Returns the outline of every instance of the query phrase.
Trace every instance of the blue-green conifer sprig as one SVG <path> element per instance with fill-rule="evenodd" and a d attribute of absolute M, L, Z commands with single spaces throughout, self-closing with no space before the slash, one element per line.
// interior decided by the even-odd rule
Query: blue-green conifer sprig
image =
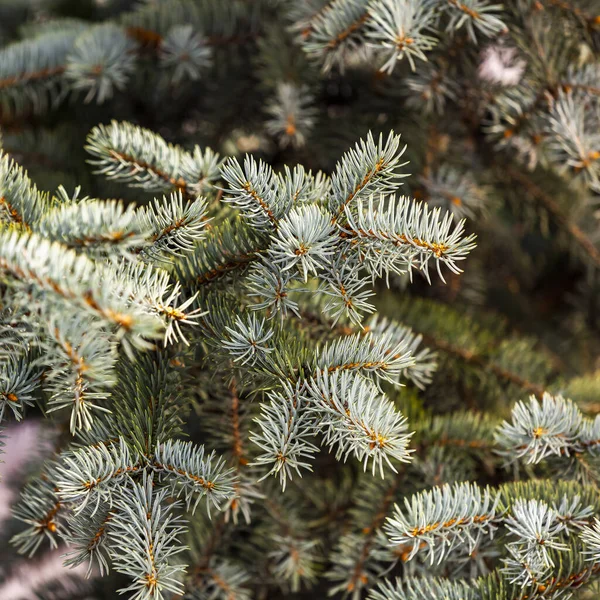
<path fill-rule="evenodd" d="M 201 78 L 203 74 L 212 64 L 212 49 L 208 46 L 206 38 L 194 31 L 193 25 L 183 24 L 172 27 L 161 44 L 159 52 L 159 65 L 171 74 L 169 79 L 174 86 L 186 81 L 195 81 Z"/>
<path fill-rule="evenodd" d="M 9 44 L 0 54 L 0 103 L 4 116 L 13 117 L 31 112 L 42 113 L 55 108 L 73 92 L 75 97 L 80 91 L 85 94 L 84 101 L 102 103 L 124 89 L 136 72 L 142 69 L 151 50 L 152 61 L 166 76 L 167 81 L 176 85 L 197 80 L 212 64 L 212 44 L 232 38 L 237 34 L 248 35 L 255 27 L 255 14 L 240 2 L 223 4 L 212 0 L 199 5 L 191 0 L 170 0 L 166 5 L 141 5 L 114 20 L 98 25 L 79 19 L 59 18 L 24 28 L 25 39 Z"/>
<path fill-rule="evenodd" d="M 150 467 L 159 475 L 161 481 L 167 481 L 171 486 L 173 492 L 184 498 L 187 508 L 193 512 L 203 498 L 207 499 L 207 509 L 210 513 L 211 505 L 218 510 L 225 500 L 235 495 L 234 478 L 233 469 L 227 469 L 222 458 L 217 456 L 214 452 L 207 454 L 202 446 L 197 446 L 191 442 L 168 440 L 156 447 L 154 460 L 150 463 Z"/>
<path fill-rule="evenodd" d="M 122 438 L 116 444 L 110 443 L 103 443 L 87 448 L 83 448 L 67 454 L 63 459 L 61 465 L 56 468 L 59 478 L 57 484 L 59 497 L 62 501 L 74 503 L 76 514 L 82 511 L 89 505 L 95 513 L 102 505 L 111 502 L 114 494 L 118 494 L 120 484 L 128 479 L 131 473 L 141 472 L 143 468 L 140 456 L 129 448 Z"/>
<path fill-rule="evenodd" d="M 222 167 L 222 177 L 228 184 L 223 200 L 231 203 L 240 210 L 243 217 L 248 220 L 251 225 L 260 230 L 277 229 L 279 220 L 286 214 L 290 207 L 290 199 L 279 193 L 279 181 L 271 167 L 262 161 L 256 162 L 252 156 L 246 156 L 243 168 L 235 158 L 228 159 Z"/>
<path fill-rule="evenodd" d="M 20 299 L 13 308 L 44 316 L 48 321 L 48 326 L 37 331 L 33 327 L 28 335 L 35 348 L 43 349 L 45 374 L 42 387 L 49 397 L 49 411 L 71 407 L 71 431 L 92 428 L 93 414 L 106 409 L 102 405 L 108 398 L 117 358 L 117 343 L 129 354 L 135 348 L 148 348 L 164 333 L 165 344 L 187 341 L 182 328 L 196 324 L 204 311 L 194 305 L 196 298 L 193 293 L 181 301 L 181 284 L 172 282 L 167 272 L 144 265 L 137 258 L 191 250 L 204 233 L 206 202 L 202 197 L 184 203 L 180 192 L 146 209 L 125 208 L 121 202 L 79 198 L 79 187 L 72 197 L 61 187 L 53 198 L 40 194 L 24 172 L 6 157 L 1 161 L 4 169 L 3 202 L 6 217 L 15 229 L 3 232 L 3 266 L 12 276 L 10 288 Z M 68 306 L 78 306 L 88 317 L 76 313 L 73 320 L 55 318 Z M 196 158 L 215 169 L 218 158 L 214 153 L 196 151 Z M 24 393 L 23 400 L 14 401 L 14 409 L 29 401 Z M 186 155 L 192 164 L 192 155 Z"/>
<path fill-rule="evenodd" d="M 330 298 L 323 308 L 324 313 L 329 317 L 334 325 L 342 318 L 357 324 L 361 323 L 365 314 L 372 314 L 375 310 L 375 306 L 368 300 L 375 295 L 372 289 L 372 279 L 359 272 L 359 265 L 348 260 L 348 257 L 342 255 L 337 257 L 330 271 L 323 276 L 324 284 L 321 288 L 322 293 Z"/>
<path fill-rule="evenodd" d="M 14 285 L 24 287 L 34 283 L 28 297 L 43 304 L 50 298 L 78 308 L 105 323 L 108 328 L 116 328 L 121 339 L 129 341 L 135 346 L 146 348 L 150 345 L 147 340 L 156 337 L 160 330 L 160 325 L 156 317 L 148 314 L 136 303 L 130 304 L 127 284 L 116 279 L 108 266 L 96 264 L 88 258 L 56 243 L 52 243 L 35 234 L 30 235 L 2 230 L 0 234 L 0 266 L 14 278 Z"/>
<path fill-rule="evenodd" d="M 256 314 L 250 314 L 246 320 L 238 316 L 235 323 L 235 329 L 227 326 L 224 326 L 229 338 L 222 340 L 223 347 L 228 351 L 234 362 L 239 361 L 243 366 L 247 363 L 253 364 L 261 360 L 265 360 L 268 354 L 274 351 L 273 347 L 268 344 L 269 340 L 274 336 L 274 331 L 266 324 L 265 319 L 259 320 Z"/>
<path fill-rule="evenodd" d="M 371 462 L 372 473 L 378 471 L 383 478 L 384 465 L 393 471 L 397 469 L 392 461 L 405 462 L 410 461 L 410 451 L 408 445 L 412 434 L 408 430 L 406 418 L 396 410 L 390 400 L 369 380 L 347 371 L 325 372 L 316 375 L 308 384 L 307 391 L 310 412 L 314 414 L 317 432 L 323 434 L 323 443 L 336 450 L 336 458 L 345 460 L 351 455 L 364 464 L 365 470 Z"/>
<path fill-rule="evenodd" d="M 266 478 L 272 474 L 277 474 L 282 488 L 285 492 L 287 481 L 292 479 L 295 472 L 301 478 L 303 469 L 312 470 L 311 464 L 318 449 L 312 442 L 314 435 L 314 426 L 308 407 L 307 399 L 302 393 L 302 386 L 298 384 L 294 389 L 287 383 L 281 392 L 275 392 L 269 395 L 268 401 L 262 404 L 260 416 L 255 419 L 261 430 L 252 434 L 250 440 L 262 450 L 253 463 L 259 466 L 267 466 L 271 468 L 262 478 Z"/>
<path fill-rule="evenodd" d="M 475 587 L 461 580 L 454 581 L 446 578 L 414 577 L 399 579 L 398 577 L 395 581 L 387 580 L 380 584 L 369 594 L 369 600 L 433 600 L 437 599 L 452 600 L 478 600 L 479 596 Z"/>
<path fill-rule="evenodd" d="M 142 220 L 138 221 L 133 205 L 124 206 L 122 202 L 90 199 L 85 198 L 76 203 L 63 203 L 42 215 L 35 229 L 46 239 L 58 242 L 64 246 L 83 251 L 92 257 L 113 259 L 119 254 L 127 258 L 138 249 L 147 245 L 148 230 Z"/>
<path fill-rule="evenodd" d="M 513 409 L 513 423 L 505 422 L 499 427 L 497 434 L 497 442 L 508 460 L 523 460 L 530 463 L 537 463 L 550 456 L 566 456 L 585 450 L 580 441 L 584 432 L 584 417 L 576 404 L 568 399 L 545 393 L 541 403 L 534 396 L 530 397 L 529 403 L 518 402 Z"/>
<path fill-rule="evenodd" d="M 413 496 L 410 501 L 405 498 L 404 507 L 396 506 L 392 517 L 388 519 L 384 527 L 391 544 L 405 547 L 409 552 L 409 559 L 413 558 L 422 551 L 430 564 L 438 564 L 445 560 L 458 545 L 465 544 L 472 552 L 484 538 L 492 538 L 497 528 L 498 513 L 497 509 L 498 497 L 490 488 L 483 488 L 467 482 L 452 486 L 446 485 Z"/>
<path fill-rule="evenodd" d="M 360 37 L 359 30 L 368 17 L 366 0 L 337 0 L 332 3 L 321 3 L 315 7 L 308 5 L 305 10 L 309 21 L 302 19 L 296 22 L 294 28 L 299 29 L 304 37 L 304 32 L 309 31 L 310 35 L 303 40 L 303 48 L 309 57 L 321 63 L 324 72 L 328 72 L 335 68 L 343 69 L 349 57 L 355 52 L 365 52 L 365 48 Z"/>
<path fill-rule="evenodd" d="M 313 204 L 322 205 L 328 196 L 331 185 L 331 178 L 321 170 L 313 174 L 311 170 L 307 171 L 302 165 L 297 165 L 292 169 L 285 164 L 283 170 L 278 174 L 280 194 L 285 198 L 285 203 L 295 207 L 304 204 Z"/>
<path fill-rule="evenodd" d="M 442 219 L 441 208 L 435 208 L 430 212 L 425 204 L 417 204 L 403 196 L 397 203 L 394 196 L 380 197 L 377 205 L 372 195 L 365 206 L 361 200 L 357 201 L 355 213 L 349 208 L 345 209 L 348 225 L 343 229 L 350 245 L 356 243 L 361 262 L 366 263 L 373 277 L 389 277 L 390 273 L 402 274 L 415 268 L 421 271 L 428 277 L 428 262 L 435 259 L 438 275 L 444 281 L 440 265 L 444 264 L 452 272 L 457 273 L 461 272 L 456 263 L 464 259 L 469 252 L 474 249 L 474 234 L 464 237 L 464 220 L 452 228 L 453 221 L 452 214 L 447 212 Z"/>
<path fill-rule="evenodd" d="M 320 208 L 305 206 L 290 210 L 289 196 L 278 193 L 278 181 L 268 167 L 247 159 L 244 173 L 237 162 L 232 162 L 224 169 L 224 179 L 234 186 L 235 202 L 243 215 L 262 230 L 275 229 L 274 239 L 266 252 L 261 265 L 252 271 L 251 290 L 260 300 L 257 304 L 264 308 L 273 307 L 282 315 L 295 309 L 291 296 L 306 290 L 292 286 L 292 279 L 284 272 L 292 268 L 306 284 L 309 273 L 322 280 L 321 292 L 334 297 L 325 310 L 338 318 L 343 315 L 359 323 L 363 312 L 373 312 L 367 300 L 370 293 L 363 275 L 358 275 L 362 267 L 366 267 L 373 279 L 384 276 L 389 280 L 390 273 L 402 273 L 413 268 L 423 270 L 427 277 L 429 261 L 433 259 L 443 281 L 440 263 L 446 264 L 452 272 L 459 273 L 458 263 L 474 248 L 474 236 L 464 236 L 464 220 L 453 227 L 451 212 L 442 216 L 441 209 L 435 209 L 430 213 L 427 208 L 404 198 L 397 203 L 394 196 L 381 196 L 377 210 L 370 195 L 368 208 L 364 208 L 361 198 L 368 190 L 393 191 L 401 176 L 396 173 L 402 151 L 399 147 L 399 136 L 390 135 L 386 144 L 381 137 L 378 146 L 370 136 L 343 158 L 332 177 L 327 200 L 329 215 Z"/>
<path fill-rule="evenodd" d="M 427 61 L 426 52 L 432 49 L 437 43 L 437 38 L 427 33 L 435 31 L 435 5 L 431 2 L 417 0 L 405 3 L 397 3 L 392 0 L 378 0 L 369 4 L 370 17 L 366 37 L 369 43 L 389 55 L 380 69 L 391 74 L 397 61 L 406 57 L 413 71 L 415 70 L 415 59 Z"/>
<path fill-rule="evenodd" d="M 369 332 L 365 334 L 359 333 L 338 339 L 327 345 L 317 353 L 316 369 L 322 373 L 326 371 L 330 373 L 341 371 L 359 373 L 366 376 L 372 377 L 374 381 L 386 381 L 393 384 L 398 384 L 401 376 L 405 371 L 416 364 L 404 339 L 394 339 L 393 331 Z"/>
<path fill-rule="evenodd" d="M 15 352 L 14 355 L 6 361 L 0 361 L 0 423 L 4 420 L 5 413 L 11 412 L 16 420 L 22 420 L 26 406 L 33 406 L 40 383 L 41 370 L 26 356 L 20 356 Z"/>
<path fill-rule="evenodd" d="M 268 259 L 264 259 L 252 267 L 248 275 L 247 282 L 248 294 L 254 302 L 252 306 L 253 310 L 268 310 L 272 316 L 279 315 L 282 319 L 291 314 L 300 317 L 299 305 L 295 297 L 305 290 L 294 285 L 296 273 L 289 270 L 283 271 L 279 266 L 272 264 Z"/>
<path fill-rule="evenodd" d="M 187 187 L 194 196 L 202 195 L 215 194 L 216 182 L 221 178 L 221 167 L 224 161 L 217 152 L 208 147 L 202 148 L 196 144 L 191 152 L 188 152 L 185 162 L 185 168 L 182 175 L 186 182 Z"/>
<path fill-rule="evenodd" d="M 0 149 L 0 199 L 0 222 L 17 223 L 27 228 L 38 222 L 47 209 L 50 202 L 49 195 L 40 191 L 27 175 L 26 171 L 15 162 L 11 157 Z"/>
<path fill-rule="evenodd" d="M 25 114 L 29 111 L 44 112 L 56 106 L 70 95 L 84 92 L 84 101 L 105 102 L 128 85 L 135 74 L 151 61 L 163 75 L 162 82 L 168 86 L 197 81 L 213 66 L 214 46 L 236 45 L 236 39 L 255 36 L 266 8 L 260 3 L 249 8 L 242 2 L 221 3 L 211 0 L 198 5 L 191 0 L 169 0 L 161 5 L 143 4 L 113 20 L 98 25 L 75 19 L 58 19 L 24 30 L 28 37 L 7 47 L 1 55 L 4 72 L 0 73 L 0 99 L 5 114 Z M 414 70 L 416 57 L 424 61 L 440 36 L 449 37 L 464 28 L 473 42 L 482 37 L 492 37 L 506 28 L 498 13 L 501 7 L 482 0 L 466 0 L 462 2 L 423 2 L 415 0 L 400 5 L 384 0 L 337 0 L 332 2 L 310 4 L 301 10 L 286 6 L 294 30 L 301 32 L 300 43 L 307 55 L 322 65 L 324 71 L 344 68 L 373 56 L 383 71 L 392 71 L 396 62 L 405 56 Z M 268 108 L 267 128 L 283 147 L 303 145 L 314 123 L 311 94 L 303 85 L 296 85 L 286 81 L 276 87 L 276 94 Z"/>
<path fill-rule="evenodd" d="M 549 161 L 557 166 L 560 173 L 570 172 L 582 179 L 591 189 L 596 191 L 600 189 L 600 169 L 597 150 L 600 139 L 598 132 L 600 123 L 600 108 L 596 102 L 587 103 L 581 102 L 575 94 L 571 93 L 559 92 L 558 97 L 553 101 L 543 130 L 548 133 L 544 147 Z"/>
<path fill-rule="evenodd" d="M 197 294 L 193 294 L 181 302 L 182 287 L 179 282 L 174 283 L 168 271 L 140 261 L 138 262 L 121 262 L 115 270 L 117 281 L 127 281 L 131 283 L 130 298 L 136 298 L 145 312 L 161 320 L 164 333 L 164 345 L 173 344 L 180 341 L 188 346 L 187 339 L 182 327 L 196 326 L 205 313 L 202 307 L 197 306 Z"/>
<path fill-rule="evenodd" d="M 115 513 L 108 508 L 97 511 L 88 506 L 80 513 L 68 515 L 68 528 L 65 539 L 69 546 L 69 551 L 66 555 L 67 559 L 64 564 L 70 567 L 74 567 L 87 563 L 86 577 L 90 577 L 96 568 L 101 576 L 107 575 L 110 571 L 110 551 L 107 530 Z"/>
<path fill-rule="evenodd" d="M 505 563 L 504 571 L 513 583 L 519 583 L 523 585 L 529 585 L 544 577 L 545 573 L 555 565 L 549 553 L 551 549 L 558 551 L 568 551 L 568 546 L 561 540 L 560 535 L 566 525 L 558 519 L 557 513 L 543 502 L 535 500 L 517 500 L 512 508 L 512 514 L 505 519 L 505 526 L 510 533 L 517 537 L 518 541 L 511 542 L 507 547 L 510 556 Z"/>
<path fill-rule="evenodd" d="M 145 600 L 149 598 L 165 598 L 165 593 L 182 594 L 181 574 L 185 571 L 185 565 L 176 562 L 172 559 L 185 550 L 178 538 L 185 530 L 183 519 L 176 514 L 177 503 L 166 504 L 167 495 L 166 489 L 155 489 L 152 477 L 145 472 L 142 481 L 138 483 L 130 482 L 129 493 L 121 495 L 115 503 L 114 512 L 109 524 L 107 534 L 111 541 L 110 554 L 115 570 L 127 575 L 133 581 L 120 593 L 133 592 L 129 597 L 133 600 Z M 127 548 L 128 552 L 123 552 L 123 548 Z"/>
<path fill-rule="evenodd" d="M 70 426 L 71 433 L 82 429 L 89 430 L 92 426 L 94 411 L 108 411 L 101 403 L 107 399 L 114 384 L 114 369 L 117 358 L 116 342 L 104 330 L 90 326 L 88 319 L 79 317 L 65 322 L 49 315 L 46 334 L 39 345 L 41 353 L 40 366 L 44 366 L 44 390 L 50 396 L 48 402 L 48 413 L 63 409 L 71 409 Z"/>
<path fill-rule="evenodd" d="M 133 579 L 131 590 L 139 585 L 137 569 L 152 562 L 152 547 L 157 559 L 162 544 L 150 538 L 150 534 L 160 536 L 170 528 L 159 516 L 160 510 L 172 515 L 178 503 L 164 504 L 168 497 L 183 497 L 188 508 L 193 512 L 202 498 L 207 498 L 207 510 L 212 505 L 218 508 L 226 500 L 236 496 L 235 480 L 231 469 L 226 469 L 223 460 L 212 454 L 206 455 L 203 448 L 187 442 L 169 440 L 155 446 L 149 454 L 139 452 L 122 438 L 65 451 L 56 463 L 48 465 L 47 476 L 25 490 L 16 516 L 30 526 L 12 540 L 24 552 L 34 552 L 47 536 L 54 547 L 59 535 L 72 544 L 72 551 L 67 563 L 73 566 L 89 561 L 89 574 L 94 566 L 106 573 L 110 564 Z M 183 567 L 173 568 L 168 558 L 184 549 L 167 535 L 162 566 L 155 574 L 159 579 L 159 572 L 180 572 Z M 142 509 L 146 526 L 152 515 L 157 518 L 150 531 L 137 527 L 134 512 Z M 182 533 L 184 529 L 180 516 L 174 516 L 172 532 Z"/>
<path fill-rule="evenodd" d="M 319 273 L 328 267 L 335 252 L 337 239 L 335 227 L 331 222 L 331 217 L 319 207 L 315 205 L 305 205 L 292 209 L 281 222 L 274 241 L 269 251 L 269 258 L 284 272 L 290 269 L 296 269 L 305 283 L 310 273 L 316 277 Z"/>
<path fill-rule="evenodd" d="M 401 147 L 400 136 L 390 132 L 386 140 L 381 134 L 376 142 L 370 131 L 366 140 L 362 140 L 346 153 L 338 163 L 331 179 L 331 190 L 329 196 L 328 208 L 337 220 L 344 215 L 346 206 L 360 199 L 364 199 L 370 196 L 395 191 L 407 174 L 398 171 L 409 163 L 400 161 L 406 149 L 406 145 Z"/>
<path fill-rule="evenodd" d="M 251 600 L 251 590 L 248 589 L 248 584 L 251 578 L 248 572 L 240 568 L 232 562 L 225 559 L 224 560 L 212 561 L 204 573 L 201 574 L 196 578 L 197 586 L 185 594 L 192 600 L 203 600 L 207 597 L 218 595 L 222 593 L 223 583 L 227 586 L 228 593 L 234 594 L 236 599 L 241 600 Z"/>
<path fill-rule="evenodd" d="M 402 444 L 409 437 L 402 435 L 405 419 L 393 410 L 393 405 L 367 378 L 373 377 L 375 381 L 390 381 L 396 384 L 413 363 L 410 353 L 405 351 L 407 340 L 414 344 L 414 337 L 409 330 L 389 326 L 389 332 L 379 326 L 377 331 L 341 338 L 315 353 L 313 368 L 298 370 L 279 351 L 282 332 L 278 327 L 265 330 L 267 322 L 253 319 L 251 314 L 247 325 L 242 316 L 235 319 L 236 327 L 215 324 L 218 329 L 239 335 L 239 339 L 221 342 L 221 347 L 233 358 L 241 357 L 244 369 L 257 370 L 270 378 L 285 377 L 294 383 L 294 388 L 285 382 L 281 405 L 267 407 L 256 420 L 262 430 L 262 434 L 250 437 L 264 450 L 256 464 L 274 464 L 272 473 L 296 465 L 295 453 L 301 454 L 307 462 L 314 452 L 314 445 L 311 438 L 321 432 L 327 432 L 330 447 L 337 447 L 342 431 L 350 430 L 354 439 L 348 440 L 338 448 L 338 457 L 344 449 L 369 463 L 371 454 L 381 471 L 383 463 L 391 457 L 407 459 Z M 328 391 L 316 392 L 317 382 L 324 379 L 334 379 L 330 400 L 326 400 Z M 426 349 L 421 357 L 424 373 L 430 373 L 433 366 L 428 361 L 429 354 Z M 311 393 L 315 402 L 309 401 L 304 386 L 313 386 Z M 296 423 L 303 423 L 303 432 L 296 431 Z M 340 391 L 336 388 L 338 375 L 342 381 Z M 314 372 L 316 379 L 302 379 Z M 247 327 L 252 324 L 256 327 L 253 332 Z M 289 437 L 292 430 L 296 432 L 294 438 Z M 282 476 L 288 477 L 291 473 L 287 470 Z M 261 342 L 268 334 L 269 340 Z"/>
<path fill-rule="evenodd" d="M 278 85 L 273 98 L 265 107 L 265 112 L 268 116 L 265 125 L 266 131 L 278 141 L 280 147 L 285 149 L 289 146 L 297 148 L 304 146 L 316 123 L 317 111 L 314 106 L 314 98 L 307 86 L 298 87 L 292 83 L 285 82 Z"/>
<path fill-rule="evenodd" d="M 292 591 L 297 591 L 301 589 L 301 584 L 309 585 L 317 579 L 318 572 L 314 565 L 319 563 L 320 556 L 319 551 L 319 540 L 298 540 L 291 536 L 276 535 L 273 539 L 277 546 L 270 554 L 275 563 L 275 575 L 279 580 L 288 581 Z"/>
<path fill-rule="evenodd" d="M 466 543 L 471 548 L 474 540 L 477 554 L 492 548 L 492 537 L 504 547 L 500 564 L 490 576 L 477 579 L 460 579 L 456 582 L 465 586 L 464 592 L 478 599 L 503 597 L 519 599 L 526 593 L 541 598 L 555 598 L 592 577 L 598 563 L 591 549 L 584 553 L 580 538 L 593 537 L 594 515 L 598 505 L 598 490 L 588 485 L 562 482 L 555 486 L 546 484 L 551 480 L 536 480 L 527 482 L 510 482 L 496 490 L 479 488 L 476 484 L 464 483 L 439 487 L 414 495 L 410 503 L 406 498 L 404 511 L 396 506 L 393 516 L 388 519 L 383 529 L 390 539 L 394 555 L 409 561 L 420 556 L 429 561 L 432 554 L 447 564 L 457 564 L 459 551 L 452 549 Z M 428 588 L 424 585 L 412 590 L 410 585 L 394 590 L 389 580 L 379 585 L 393 599 L 411 591 L 409 598 L 430 598 Z M 464 515 L 471 503 L 481 500 L 484 494 L 493 512 L 484 511 L 473 519 Z M 459 491 L 463 493 L 463 503 L 452 504 L 452 500 Z M 430 496 L 435 493 L 447 502 L 432 502 Z M 498 552 L 489 555 L 490 559 L 498 558 Z M 385 597 L 373 591 L 374 598 Z M 405 533 L 396 538 L 399 529 Z M 414 572 L 421 572 L 418 564 Z M 459 531 L 464 527 L 469 531 Z"/>
<path fill-rule="evenodd" d="M 88 138 L 86 149 L 94 159 L 89 161 L 97 168 L 97 172 L 115 180 L 126 182 L 134 186 L 157 192 L 168 192 L 177 187 L 183 160 L 183 154 L 181 149 L 166 142 L 149 131 L 127 124 L 118 124 L 114 122 L 108 126 L 99 126 L 93 129 Z"/>
<path fill-rule="evenodd" d="M 583 529 L 590 524 L 594 509 L 592 505 L 583 501 L 579 495 L 576 494 L 571 498 L 564 494 L 559 504 L 556 501 L 551 507 L 557 515 L 557 519 L 562 523 L 565 529 L 570 532 L 575 532 Z"/>
<path fill-rule="evenodd" d="M 205 199 L 200 197 L 192 201 L 188 200 L 184 204 L 184 199 L 180 189 L 161 200 L 154 198 L 154 202 L 138 209 L 137 217 L 141 224 L 144 231 L 151 232 L 147 239 L 151 242 L 150 246 L 143 249 L 143 252 L 151 258 L 165 261 L 164 255 L 180 255 L 184 253 L 193 251 L 196 243 L 204 237 L 209 220 L 206 216 L 207 212 L 207 203 Z"/>
<path fill-rule="evenodd" d="M 477 42 L 477 34 L 490 38 L 499 33 L 506 30 L 506 26 L 499 16 L 503 8 L 503 4 L 490 4 L 484 0 L 462 0 L 459 2 L 436 2 L 440 11 L 448 17 L 447 27 L 447 31 L 456 31 L 464 27 L 466 30 L 471 41 Z"/>
<path fill-rule="evenodd" d="M 595 517 L 594 520 L 590 527 L 586 527 L 582 532 L 581 537 L 586 546 L 586 552 L 590 561 L 599 562 L 600 560 L 600 521 Z"/>
<path fill-rule="evenodd" d="M 89 102 L 95 99 L 97 103 L 101 104 L 112 97 L 116 91 L 122 91 L 127 83 L 129 78 L 136 68 L 135 47 L 134 41 L 127 36 L 124 29 L 113 24 L 106 24 L 93 27 L 78 36 L 66 59 L 65 74 L 66 78 L 71 81 L 74 90 L 86 93 L 84 101 Z"/>
<path fill-rule="evenodd" d="M 65 96 L 68 90 L 63 78 L 65 60 L 82 28 L 81 24 L 42 34 L 32 39 L 15 42 L 1 52 L 0 80 L 4 83 L 0 86 L 0 104 L 3 113 L 10 115 L 22 112 L 30 107 L 35 112 L 44 112 L 48 109 L 57 105 Z"/>
<path fill-rule="evenodd" d="M 437 368 L 436 353 L 422 344 L 423 337 L 404 324 L 398 323 L 375 314 L 365 325 L 365 330 L 376 336 L 382 335 L 389 345 L 396 343 L 403 345 L 406 353 L 410 354 L 411 364 L 404 367 L 400 373 L 400 377 L 406 378 L 423 390 L 431 381 L 434 373 Z M 385 351 L 386 356 L 393 353 L 389 347 Z"/>
<path fill-rule="evenodd" d="M 463 172 L 446 164 L 426 176 L 421 178 L 421 182 L 425 189 L 428 205 L 437 206 L 450 211 L 458 218 L 464 218 L 473 219 L 486 212 L 489 206 L 489 201 L 485 188 L 477 184 L 468 172 Z"/>
<path fill-rule="evenodd" d="M 209 190 L 211 185 L 219 176 L 220 161 L 218 155 L 209 149 L 203 151 L 197 146 L 191 154 L 179 146 L 167 143 L 164 139 L 150 131 L 130 124 L 113 121 L 109 126 L 100 125 L 94 128 L 88 136 L 86 148 L 93 158 L 89 163 L 95 166 L 97 172 L 108 177 L 151 192 L 166 193 L 179 190 L 189 199 L 194 199 L 198 194 Z"/>
<path fill-rule="evenodd" d="M 12 538 L 11 542 L 16 548 L 19 553 L 33 556 L 43 544 L 48 544 L 52 548 L 58 548 L 59 535 L 67 533 L 66 522 L 62 509 L 62 505 L 56 494 L 55 483 L 57 475 L 56 464 L 49 463 L 45 465 L 40 477 L 33 481 L 28 483 L 21 492 L 20 500 L 14 510 L 15 518 L 24 523 L 26 527 Z"/>

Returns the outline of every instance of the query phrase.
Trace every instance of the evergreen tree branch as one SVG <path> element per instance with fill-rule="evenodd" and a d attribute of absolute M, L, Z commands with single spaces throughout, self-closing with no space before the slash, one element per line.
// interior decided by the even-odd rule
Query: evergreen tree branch
<path fill-rule="evenodd" d="M 447 557 L 451 550 L 464 540 L 470 549 L 474 549 L 483 537 L 492 536 L 496 527 L 495 522 L 497 518 L 496 509 L 498 501 L 489 488 L 481 489 L 475 485 L 466 483 L 453 486 L 446 485 L 413 497 L 410 502 L 406 498 L 404 512 L 396 505 L 393 517 L 389 519 L 384 528 L 392 545 L 412 545 L 408 560 L 412 559 L 420 550 L 424 551 L 430 564 L 439 563 Z"/>
<path fill-rule="evenodd" d="M 207 498 L 207 508 L 208 512 L 212 503 L 218 510 L 222 502 L 233 496 L 235 480 L 232 469 L 225 469 L 223 458 L 217 458 L 214 452 L 205 457 L 204 448 L 196 446 L 191 442 L 185 442 L 169 440 L 157 446 L 151 465 L 152 469 L 159 474 L 161 479 L 169 482 L 174 492 L 183 497 L 189 509 L 194 511 L 203 498 Z"/>
<path fill-rule="evenodd" d="M 134 581 L 120 592 L 133 592 L 132 600 L 141 600 L 148 598 L 164 599 L 163 591 L 180 594 L 184 591 L 179 579 L 179 574 L 186 570 L 183 564 L 171 564 L 171 558 L 184 550 L 178 540 L 178 536 L 183 530 L 181 518 L 173 514 L 176 508 L 175 504 L 168 505 L 164 504 L 166 496 L 165 490 L 156 491 L 153 487 L 153 480 L 145 474 L 142 483 L 131 483 L 131 494 L 120 496 L 116 504 L 116 510 L 109 527 L 108 534 L 112 541 L 111 556 L 116 570 L 129 576 Z M 125 548 L 128 552 L 123 552 L 120 548 Z"/>

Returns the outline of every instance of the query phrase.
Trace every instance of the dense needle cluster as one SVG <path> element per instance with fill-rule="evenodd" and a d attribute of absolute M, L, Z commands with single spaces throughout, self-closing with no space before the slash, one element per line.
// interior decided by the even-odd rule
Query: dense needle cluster
<path fill-rule="evenodd" d="M 119 592 L 132 600 L 236 600 L 331 597 L 356 600 L 589 600 L 597 596 L 600 576 L 600 375 L 598 196 L 600 192 L 600 19 L 595 1 L 522 0 L 305 0 L 37 0 L 33 3 L 0 1 L 0 451 L 7 445 L 0 486 L 0 599 L 24 585 L 23 596 L 44 600 L 107 599 Z M 16 448 L 20 434 L 40 439 L 39 449 Z M 44 581 L 18 574 L 47 563 Z"/>

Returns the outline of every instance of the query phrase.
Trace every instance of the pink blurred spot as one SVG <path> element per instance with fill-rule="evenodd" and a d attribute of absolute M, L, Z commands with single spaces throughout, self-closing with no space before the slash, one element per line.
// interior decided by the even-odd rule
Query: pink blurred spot
<path fill-rule="evenodd" d="M 482 54 L 482 61 L 478 70 L 478 74 L 481 79 L 494 83 L 506 86 L 509 86 L 518 84 L 524 72 L 526 65 L 525 61 L 517 58 L 516 49 L 497 45 L 487 47 Z"/>

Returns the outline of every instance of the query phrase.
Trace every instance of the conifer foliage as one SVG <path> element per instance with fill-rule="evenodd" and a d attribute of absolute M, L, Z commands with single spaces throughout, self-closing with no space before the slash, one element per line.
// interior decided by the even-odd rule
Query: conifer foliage
<path fill-rule="evenodd" d="M 65 569 L 41 584 L 32 577 L 22 597 L 103 600 L 119 593 L 133 600 L 235 600 L 327 597 L 378 600 L 500 600 L 594 598 L 600 584 L 600 438 L 597 301 L 599 260 L 597 198 L 600 193 L 598 7 L 594 2 L 453 0 L 84 0 L 40 0 L 36 3 L 0 0 L 0 452 L 6 441 L 7 459 L 1 486 L 12 514 L 0 514 L 0 600 L 28 568 L 58 554 Z M 39 450 L 15 459 L 14 438 L 29 425 L 40 432 Z"/>

